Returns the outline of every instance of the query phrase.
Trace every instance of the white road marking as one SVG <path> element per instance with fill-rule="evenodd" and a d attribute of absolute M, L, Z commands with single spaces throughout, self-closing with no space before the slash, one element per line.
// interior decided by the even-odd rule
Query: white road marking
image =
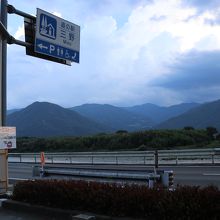
<path fill-rule="evenodd" d="M 203 173 L 204 176 L 220 176 L 220 173 Z"/>
<path fill-rule="evenodd" d="M 0 199 L 0 207 L 2 207 L 2 202 L 8 200 L 6 199 L 2 198 L 4 199 Z"/>

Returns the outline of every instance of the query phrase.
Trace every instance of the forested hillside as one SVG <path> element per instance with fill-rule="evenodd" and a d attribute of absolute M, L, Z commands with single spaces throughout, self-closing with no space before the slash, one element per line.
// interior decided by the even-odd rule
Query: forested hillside
<path fill-rule="evenodd" d="M 8 116 L 7 121 L 8 126 L 16 126 L 17 130 L 17 136 L 43 137 L 60 136 L 71 136 L 90 135 L 108 131 L 109 130 L 105 126 L 91 120 L 71 110 L 62 107 L 58 105 L 46 102 L 36 102 L 19 111 L 13 113 Z"/>
<path fill-rule="evenodd" d="M 185 113 L 178 116 L 170 119 L 156 126 L 155 128 L 160 129 L 175 129 L 182 128 L 186 126 L 192 126 L 192 127 L 201 129 L 205 128 L 209 126 L 216 127 L 219 131 L 220 129 L 220 100 L 216 100 L 218 101 L 215 101 L 203 104 L 186 112 Z"/>

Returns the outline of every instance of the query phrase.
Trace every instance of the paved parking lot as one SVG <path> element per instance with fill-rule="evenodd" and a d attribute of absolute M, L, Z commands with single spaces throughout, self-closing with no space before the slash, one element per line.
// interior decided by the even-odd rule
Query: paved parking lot
<path fill-rule="evenodd" d="M 2 201 L 5 199 L 0 199 L 0 219 L 3 220 L 58 220 L 59 218 L 44 216 L 40 215 L 40 212 L 38 216 L 34 213 L 17 212 L 13 210 L 9 210 L 1 207 Z"/>
<path fill-rule="evenodd" d="M 4 209 L 0 207 L 0 219 L 5 220 L 56 220 L 56 218 L 51 217 L 47 217 L 39 215 L 37 216 L 33 214 L 28 213 L 18 212 L 13 211 Z"/>

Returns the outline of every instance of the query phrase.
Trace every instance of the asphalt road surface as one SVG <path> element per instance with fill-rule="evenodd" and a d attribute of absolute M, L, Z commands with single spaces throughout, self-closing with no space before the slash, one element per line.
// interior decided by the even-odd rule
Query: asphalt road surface
<path fill-rule="evenodd" d="M 167 170 L 174 170 L 174 181 L 175 185 L 179 184 L 180 185 L 198 185 L 202 186 L 213 185 L 220 187 L 220 166 L 207 166 L 201 165 L 203 166 L 167 166 L 161 167 L 158 169 Z M 33 179 L 32 172 L 32 168 L 34 164 L 26 163 L 9 163 L 8 167 L 9 169 L 9 180 L 24 179 Z M 143 166 L 130 166 L 108 165 L 58 165 L 64 168 L 72 166 L 70 167 L 85 169 L 93 169 L 118 170 L 116 169 L 124 170 L 128 170 L 132 172 L 137 172 L 145 170 L 152 170 L 153 167 Z"/>

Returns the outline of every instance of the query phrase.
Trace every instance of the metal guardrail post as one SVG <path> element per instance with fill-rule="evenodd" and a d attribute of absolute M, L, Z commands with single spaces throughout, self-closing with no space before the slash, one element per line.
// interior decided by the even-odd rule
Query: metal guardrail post
<path fill-rule="evenodd" d="M 118 165 L 118 157 L 116 155 L 116 165 Z"/>
<path fill-rule="evenodd" d="M 154 186 L 155 178 L 154 177 L 151 173 L 148 180 L 148 186 L 151 190 Z"/>
<path fill-rule="evenodd" d="M 155 167 L 155 171 L 158 167 L 158 152 L 159 151 L 155 150 L 154 157 Z"/>
<path fill-rule="evenodd" d="M 22 161 L 22 155 L 20 153 L 20 164 Z"/>
<path fill-rule="evenodd" d="M 211 156 L 212 156 L 212 164 L 215 164 L 214 157 L 213 153 Z"/>
<path fill-rule="evenodd" d="M 176 155 L 176 165 L 178 165 L 178 155 Z"/>

